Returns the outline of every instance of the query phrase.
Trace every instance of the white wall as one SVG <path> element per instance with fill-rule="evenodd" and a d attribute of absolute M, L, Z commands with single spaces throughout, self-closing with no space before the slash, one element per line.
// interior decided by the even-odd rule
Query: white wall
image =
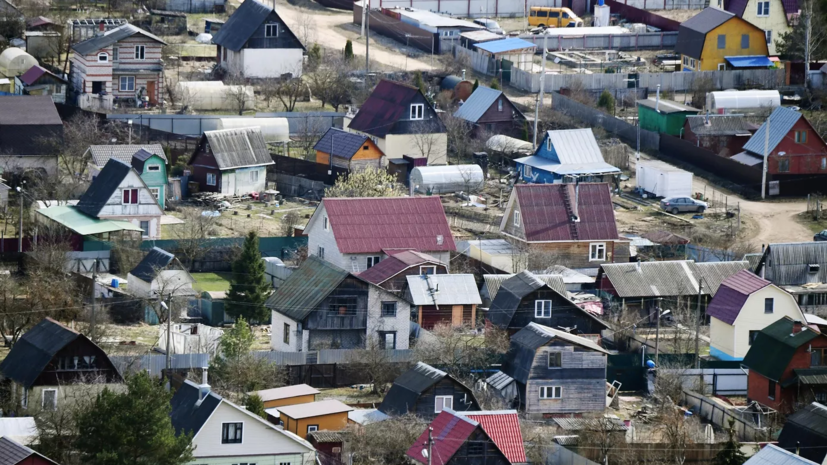
<path fill-rule="evenodd" d="M 152 293 L 151 284 L 144 281 L 140 279 L 129 273 L 127 276 L 127 286 L 130 294 L 136 297 L 141 298 L 148 298 L 152 297 Z"/>
<path fill-rule="evenodd" d="M 803 314 L 793 296 L 774 285 L 770 285 L 749 296 L 734 323 L 734 343 L 735 351 L 732 355 L 738 358 L 743 358 L 749 350 L 749 331 L 759 331 L 786 316 L 804 323 L 805 319 Z M 774 298 L 774 313 L 764 313 L 765 298 Z"/>
<path fill-rule="evenodd" d="M 300 347 L 302 335 L 297 332 L 297 322 L 276 311 L 272 311 L 271 324 L 271 349 L 275 351 L 292 352 L 298 352 Z M 284 344 L 284 324 L 290 325 L 290 335 L 289 344 Z"/>
<path fill-rule="evenodd" d="M 248 48 L 242 50 L 243 60 L 243 73 L 246 78 L 260 78 L 279 77 L 284 74 L 290 73 L 295 77 L 300 77 L 302 74 L 303 52 L 301 49 L 254 49 Z"/>
<path fill-rule="evenodd" d="M 262 166 L 256 167 L 235 169 L 235 186 L 234 195 L 240 196 L 247 195 L 253 192 L 261 192 L 265 190 L 266 186 L 266 167 Z M 253 173 L 257 173 L 257 181 L 253 181 Z"/>
<path fill-rule="evenodd" d="M 350 260 L 348 259 L 346 264 L 345 259 L 338 249 L 333 232 L 332 226 L 325 230 L 323 226 L 326 213 L 323 202 L 319 206 L 305 229 L 305 234 L 308 235 L 308 254 L 318 256 L 318 247 L 324 247 L 324 259 L 330 263 L 350 271 Z"/>
<path fill-rule="evenodd" d="M 157 201 L 133 168 L 127 175 L 98 214 L 99 218 L 109 218 L 129 221 L 139 227 L 141 220 L 150 222 L 150 238 L 156 238 L 160 236 L 160 216 L 164 215 Z M 139 188 L 138 204 L 123 204 L 123 191 L 127 188 Z"/>
<path fill-rule="evenodd" d="M 370 285 L 369 289 L 368 308 L 367 331 L 366 338 L 369 343 L 368 347 L 371 347 L 370 343 L 375 343 L 378 339 L 378 331 L 392 331 L 396 332 L 396 349 L 409 349 L 410 319 L 411 305 L 406 301 L 396 295 L 374 285 Z M 397 302 L 397 311 L 395 317 L 382 317 L 381 312 L 382 302 L 388 302 L 393 301 Z"/>

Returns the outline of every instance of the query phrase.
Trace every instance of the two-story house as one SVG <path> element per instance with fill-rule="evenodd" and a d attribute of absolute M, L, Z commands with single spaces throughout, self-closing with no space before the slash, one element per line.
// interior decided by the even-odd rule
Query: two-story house
<path fill-rule="evenodd" d="M 450 260 L 450 252 L 456 251 L 456 246 L 439 197 L 378 198 L 324 198 L 315 211 L 304 230 L 308 238 L 308 253 L 354 273 L 360 273 L 376 265 L 386 257 L 398 251 L 413 250 L 430 255 L 448 268 Z"/>
<path fill-rule="evenodd" d="M 127 221 L 142 229 L 142 237 L 153 239 L 161 238 L 161 218 L 163 211 L 156 197 L 135 169 L 128 164 L 116 159 L 110 159 L 79 200 L 75 208 L 79 211 L 93 218 L 100 219 L 110 219 Z"/>
<path fill-rule="evenodd" d="M 609 182 L 615 176 L 620 175 L 620 169 L 605 162 L 601 151 L 591 128 L 548 131 L 532 155 L 516 159 L 515 163 L 520 178 L 527 183 L 547 184 L 569 182 Z"/>
<path fill-rule="evenodd" d="M 379 412 L 389 415 L 403 415 L 409 413 L 414 414 L 421 418 L 430 420 L 446 409 L 462 412 L 475 412 L 481 410 L 480 405 L 472 390 L 454 377 L 443 371 L 418 361 L 416 365 L 395 379 L 393 384 L 378 407 Z"/>
<path fill-rule="evenodd" d="M 229 196 L 243 196 L 255 192 L 263 192 L 266 187 L 266 167 L 274 164 L 265 140 L 259 127 L 205 131 L 192 156 L 189 163 L 192 167 L 192 180 L 198 182 L 201 191 L 218 193 Z"/>
<path fill-rule="evenodd" d="M 153 105 L 162 102 L 164 93 L 164 79 L 161 49 L 166 43 L 158 37 L 131 24 L 126 24 L 108 31 L 101 31 L 97 36 L 72 45 L 73 54 L 70 63 L 70 83 L 81 107 L 93 104 L 90 96 L 107 102 L 101 106 L 110 110 L 113 100 L 131 100 L 147 98 L 149 103 Z"/>
<path fill-rule="evenodd" d="M 285 76 L 300 77 L 302 73 L 302 65 L 305 48 L 271 5 L 256 0 L 244 1 L 214 36 L 213 43 L 217 45 L 217 63 L 231 74 L 251 78 L 276 78 Z"/>
<path fill-rule="evenodd" d="M 89 395 L 90 384 L 94 384 L 101 390 L 108 385 L 123 382 L 122 376 L 103 350 L 81 333 L 75 331 L 50 318 L 46 318 L 23 334 L 0 365 L 0 372 L 4 378 L 4 382 L 8 383 L 19 413 L 55 410 L 79 401 L 78 395 Z M 77 389 L 80 384 L 84 385 L 82 389 Z"/>
<path fill-rule="evenodd" d="M 404 156 L 427 159 L 426 165 L 447 165 L 447 131 L 432 105 L 417 87 L 393 81 L 381 80 L 372 93 L 354 115 L 348 114 L 345 118 L 343 124 L 345 130 L 368 135 L 388 159 L 400 159 Z"/>
<path fill-rule="evenodd" d="M 268 299 L 264 305 L 272 311 L 271 328 L 271 350 L 290 352 L 374 347 L 389 349 L 407 349 L 410 329 L 410 304 L 401 297 L 344 270 L 316 256 L 310 256 Z"/>
<path fill-rule="evenodd" d="M 406 298 L 413 304 L 415 319 L 420 327 L 430 330 L 438 325 L 449 325 L 455 327 L 477 328 L 477 306 L 483 304 L 473 274 L 425 274 L 407 276 L 407 285 Z"/>
<path fill-rule="evenodd" d="M 167 159 L 163 147 L 159 144 L 146 144 L 144 145 L 91 145 L 87 151 L 90 158 L 88 166 L 88 177 L 91 181 L 96 177 L 111 158 L 117 159 L 133 166 L 155 195 L 161 207 L 165 209 L 165 200 L 167 192 Z"/>
<path fill-rule="evenodd" d="M 726 3 L 725 9 L 735 15 L 764 30 L 770 55 L 777 55 L 776 44 L 780 39 L 782 35 L 791 32 L 794 25 L 798 22 L 801 12 L 798 0 L 730 0 L 724 3 L 724 0 L 717 0 L 718 8 L 725 8 L 722 4 Z"/>
<path fill-rule="evenodd" d="M 768 41 L 764 30 L 744 19 L 738 17 L 732 13 L 713 7 L 708 7 L 693 17 L 681 23 L 675 48 L 675 53 L 681 55 L 682 71 L 710 71 L 730 69 L 759 68 L 767 68 L 773 65 L 769 58 Z"/>
<path fill-rule="evenodd" d="M 822 283 L 827 283 L 827 242 L 800 242 L 796 243 L 776 243 L 770 244 L 760 253 L 755 266 L 755 273 L 761 276 L 794 296 L 797 300 L 800 307 L 807 313 L 811 314 L 818 313 L 827 308 L 827 285 Z"/>

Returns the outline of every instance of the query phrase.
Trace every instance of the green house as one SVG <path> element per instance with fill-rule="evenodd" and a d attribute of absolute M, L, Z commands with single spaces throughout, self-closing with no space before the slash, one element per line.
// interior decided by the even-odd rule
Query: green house
<path fill-rule="evenodd" d="M 165 159 L 142 148 L 135 153 L 132 158 L 131 165 L 139 174 L 149 189 L 157 199 L 162 209 L 165 209 L 165 200 L 167 184 L 167 175 Z"/>
<path fill-rule="evenodd" d="M 698 114 L 700 110 L 683 104 L 678 102 L 662 99 L 659 100 L 651 99 L 637 100 L 638 115 L 641 129 L 667 134 L 680 137 L 687 116 Z"/>
<path fill-rule="evenodd" d="M 162 145 L 157 144 L 125 145 L 91 145 L 85 155 L 89 155 L 88 175 L 91 182 L 98 175 L 109 160 L 114 158 L 132 166 L 137 170 L 141 177 L 154 194 L 157 194 L 157 198 L 162 209 L 165 207 L 165 203 L 167 180 L 167 159 Z M 147 158 L 136 162 L 134 158 L 138 152 L 146 152 L 139 158 Z M 154 155 L 156 157 L 152 159 L 146 154 Z"/>

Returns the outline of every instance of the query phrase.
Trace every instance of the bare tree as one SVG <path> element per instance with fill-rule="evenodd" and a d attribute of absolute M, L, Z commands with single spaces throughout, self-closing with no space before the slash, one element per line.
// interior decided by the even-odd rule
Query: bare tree
<path fill-rule="evenodd" d="M 468 158 L 468 150 L 471 144 L 471 136 L 473 128 L 466 120 L 454 116 L 450 112 L 446 112 L 442 118 L 443 123 L 446 129 L 448 150 L 454 153 L 456 158 L 456 163 L 460 164 L 462 160 Z"/>
<path fill-rule="evenodd" d="M 295 226 L 299 223 L 301 219 L 299 215 L 296 211 L 289 211 L 282 217 L 281 222 L 281 235 L 285 237 L 293 237 L 295 230 Z"/>
<path fill-rule="evenodd" d="M 356 425 L 349 425 L 345 430 L 348 434 L 348 448 L 346 454 L 353 465 L 406 465 L 410 463 L 410 459 L 406 455 L 407 451 L 427 427 L 426 422 L 412 414 L 402 415 L 377 423 L 369 424 L 363 427 Z"/>
<path fill-rule="evenodd" d="M 227 80 L 224 93 L 224 97 L 239 115 L 243 115 L 245 111 L 253 109 L 255 100 L 254 96 L 252 96 L 252 89 L 246 85 L 246 80 L 239 75 L 232 75 Z"/>
<path fill-rule="evenodd" d="M 449 325 L 441 324 L 434 327 L 429 338 L 419 341 L 415 348 L 415 358 L 441 367 L 450 374 L 466 381 L 472 386 L 477 381 L 476 377 L 499 356 L 507 352 L 510 344 L 507 332 L 496 328 L 486 328 L 482 335 L 471 336 L 469 327 L 456 328 Z"/>
<path fill-rule="evenodd" d="M 397 197 L 405 195 L 404 187 L 399 184 L 394 176 L 381 169 L 373 167 L 368 167 L 363 170 L 351 173 L 346 178 L 343 174 L 337 179 L 335 184 L 325 190 L 325 197 Z"/>
<path fill-rule="evenodd" d="M 289 78 L 280 80 L 277 90 L 276 96 L 284 107 L 285 111 L 290 112 L 294 111 L 299 100 L 305 96 L 307 91 L 307 85 L 303 82 L 301 78 Z"/>
<path fill-rule="evenodd" d="M 416 122 L 413 127 L 413 140 L 414 146 L 418 155 L 429 160 L 433 160 L 438 155 L 443 154 L 446 147 L 442 147 L 442 134 L 438 133 L 434 133 L 430 125 L 422 122 Z"/>
<path fill-rule="evenodd" d="M 208 238 L 212 237 L 217 235 L 218 218 L 208 211 L 190 207 L 180 208 L 181 218 L 185 223 L 181 225 L 174 225 L 170 228 L 173 236 L 177 241 L 176 253 L 180 256 L 187 269 L 192 269 L 194 263 L 209 253 L 210 249 Z"/>

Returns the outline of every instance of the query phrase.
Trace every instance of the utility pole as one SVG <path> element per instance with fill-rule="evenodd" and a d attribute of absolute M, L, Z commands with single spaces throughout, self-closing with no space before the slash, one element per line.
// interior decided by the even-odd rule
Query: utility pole
<path fill-rule="evenodd" d="M 17 187 L 18 194 L 19 200 L 19 227 L 18 248 L 18 252 L 22 254 L 23 232 L 23 190 L 19 187 Z"/>
<path fill-rule="evenodd" d="M 167 391 L 170 391 L 171 362 L 171 315 L 172 313 L 170 307 L 163 301 L 163 297 L 162 293 L 159 297 L 159 301 L 160 307 L 167 311 L 167 326 L 165 364 L 166 365 L 167 379 L 166 385 Z M 170 302 L 171 305 L 171 299 Z"/>
<path fill-rule="evenodd" d="M 766 196 L 766 183 L 768 164 L 769 144 L 770 122 L 770 117 L 768 117 L 766 123 L 764 151 L 762 171 L 762 176 L 761 197 L 763 201 Z"/>
<path fill-rule="evenodd" d="M 368 0 L 364 0 L 363 11 L 363 16 L 361 26 L 361 30 L 360 37 L 364 36 L 365 34 L 365 24 L 366 20 L 365 19 L 367 16 L 367 6 Z"/>
<path fill-rule="evenodd" d="M 703 281 L 702 278 L 699 282 L 699 287 L 696 317 L 695 328 L 695 345 L 696 365 L 696 369 L 700 368 L 699 341 L 699 336 L 701 313 L 701 302 L 703 287 Z"/>
<path fill-rule="evenodd" d="M 538 98 L 535 107 L 534 123 L 533 148 L 536 152 L 537 144 L 538 123 L 539 117 L 539 109 L 544 97 L 544 81 L 546 65 L 547 43 L 548 32 L 544 30 L 543 50 L 542 59 L 542 69 L 540 79 L 540 88 Z"/>
<path fill-rule="evenodd" d="M 93 341 L 95 340 L 96 326 L 96 294 L 95 290 L 97 273 L 98 263 L 98 259 L 95 257 L 94 261 L 92 273 L 91 300 L 91 319 L 90 317 L 91 324 L 90 337 Z"/>
<path fill-rule="evenodd" d="M 432 465 L 432 452 L 433 440 L 432 436 L 433 428 L 429 426 L 428 435 L 428 465 Z"/>
<path fill-rule="evenodd" d="M 369 22 L 370 16 L 369 12 L 370 6 L 370 0 L 364 0 L 365 4 L 364 7 L 366 8 L 365 27 L 366 51 L 365 76 L 365 88 L 367 89 L 368 84 L 369 64 Z"/>
<path fill-rule="evenodd" d="M 659 332 L 660 328 L 661 310 L 662 312 L 661 306 L 662 298 L 658 296 L 657 300 L 656 313 L 656 331 L 655 354 L 655 364 L 658 369 L 659 367 Z"/>

